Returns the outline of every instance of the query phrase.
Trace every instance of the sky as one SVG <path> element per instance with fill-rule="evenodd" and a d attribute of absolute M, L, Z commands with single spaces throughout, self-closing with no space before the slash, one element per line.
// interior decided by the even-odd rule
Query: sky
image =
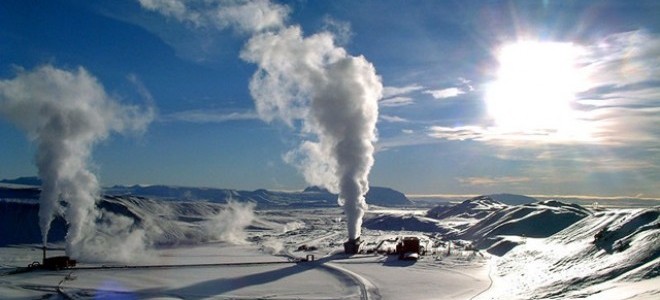
<path fill-rule="evenodd" d="M 261 32 L 273 32 L 297 26 L 304 38 L 329 37 L 335 48 L 371 63 L 383 86 L 378 102 L 377 136 L 369 184 L 394 188 L 408 194 L 475 194 L 502 193 L 660 198 L 660 18 L 660 4 L 655 1 L 270 1 L 73 1 L 0 1 L 0 93 L 5 86 L 45 67 L 70 73 L 75 78 L 90 79 L 103 96 L 123 106 L 154 114 L 146 127 L 136 131 L 111 130 L 94 139 L 89 164 L 103 186 L 119 184 L 160 184 L 245 189 L 301 190 L 311 182 L 292 154 L 306 141 L 317 139 L 304 122 L 285 118 L 269 118 L 257 105 L 250 86 L 261 65 L 249 57 L 248 42 Z M 38 144 L 9 114 L 0 115 L 0 179 L 37 175 L 36 158 Z"/>

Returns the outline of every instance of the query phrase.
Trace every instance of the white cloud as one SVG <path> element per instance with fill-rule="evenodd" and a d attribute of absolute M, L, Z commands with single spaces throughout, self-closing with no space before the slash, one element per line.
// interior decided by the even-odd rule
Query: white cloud
<path fill-rule="evenodd" d="M 591 88 L 608 85 L 617 86 L 623 86 L 660 78 L 660 37 L 643 30 L 618 33 L 607 36 L 586 48 L 586 53 L 583 59 L 584 68 L 590 78 Z"/>
<path fill-rule="evenodd" d="M 394 107 L 405 106 L 409 105 L 414 104 L 414 100 L 412 98 L 403 96 L 398 96 L 394 97 L 385 99 L 379 101 L 379 105 L 383 107 Z"/>
<path fill-rule="evenodd" d="M 408 120 L 397 116 L 387 115 L 382 114 L 378 117 L 383 121 L 393 123 L 397 123 L 408 122 Z"/>
<path fill-rule="evenodd" d="M 159 12 L 165 16 L 169 17 L 173 17 L 179 21 L 184 22 L 190 22 L 196 25 L 199 25 L 201 16 L 195 12 L 188 11 L 183 1 L 175 0 L 138 0 L 142 7 L 148 10 Z"/>
<path fill-rule="evenodd" d="M 456 87 L 450 87 L 452 88 L 448 88 L 437 90 L 427 90 L 422 93 L 433 95 L 432 96 L 436 99 L 442 99 L 455 97 L 457 96 L 465 93 L 464 91 Z"/>
<path fill-rule="evenodd" d="M 412 84 L 407 86 L 399 87 L 387 86 L 383 88 L 383 98 L 385 99 L 397 96 L 408 94 L 412 92 L 420 90 L 424 88 L 424 87 L 418 84 Z"/>
<path fill-rule="evenodd" d="M 471 186 L 486 186 L 513 185 L 518 185 L 524 183 L 530 182 L 532 178 L 526 177 L 519 177 L 503 176 L 501 177 L 462 177 L 456 178 L 460 184 Z"/>
<path fill-rule="evenodd" d="M 423 145 L 438 143 L 439 140 L 428 136 L 428 135 L 423 133 L 419 133 L 409 129 L 403 129 L 401 134 L 395 136 L 387 137 L 380 137 L 376 145 L 377 151 L 385 151 L 391 149 L 410 146 Z"/>
<path fill-rule="evenodd" d="M 160 121 L 170 122 L 174 121 L 196 123 L 219 123 L 232 121 L 253 120 L 259 120 L 259 117 L 257 113 L 253 111 L 235 112 L 229 112 L 222 110 L 188 110 L 165 115 L 160 118 Z"/>
<path fill-rule="evenodd" d="M 430 126 L 428 134 L 431 137 L 439 139 L 444 139 L 453 141 L 458 140 L 458 141 L 471 140 L 483 141 L 489 139 L 488 133 L 488 129 L 478 126 L 464 126 L 454 127 L 434 126 Z"/>
<path fill-rule="evenodd" d="M 342 21 L 333 18 L 329 16 L 325 16 L 323 19 L 324 27 L 323 25 L 323 30 L 332 33 L 335 37 L 335 42 L 340 45 L 344 45 L 348 43 L 353 35 L 350 22 Z"/>
<path fill-rule="evenodd" d="M 135 87 L 139 95 L 149 104 L 153 106 L 154 106 L 154 100 L 152 95 L 150 92 L 137 75 L 133 74 L 128 74 L 127 78 Z"/>
<path fill-rule="evenodd" d="M 471 85 L 472 81 L 463 77 L 459 77 L 458 80 L 464 88 L 466 88 L 468 92 L 474 91 L 474 87 Z"/>
<path fill-rule="evenodd" d="M 196 27 L 214 27 L 220 29 L 231 27 L 241 32 L 253 33 L 275 28 L 282 28 L 289 13 L 289 7 L 273 3 L 267 0 L 241 1 L 211 1 L 197 2 L 178 0 L 138 0 L 143 8 L 157 12 L 167 17 L 172 17 L 183 23 L 189 23 Z M 195 5 L 194 9 L 189 6 Z"/>
<path fill-rule="evenodd" d="M 435 126 L 431 126 L 428 131 L 428 135 L 434 138 L 455 141 L 460 141 L 471 140 L 484 142 L 492 144 L 507 145 L 525 147 L 536 147 L 541 144 L 578 144 L 582 143 L 601 144 L 605 143 L 607 136 L 583 136 L 581 139 L 574 136 L 580 133 L 578 129 L 574 132 L 564 132 L 553 130 L 538 129 L 522 131 L 511 131 L 499 128 L 493 126 L 487 127 L 476 125 L 470 126 L 459 126 L 455 127 Z"/>

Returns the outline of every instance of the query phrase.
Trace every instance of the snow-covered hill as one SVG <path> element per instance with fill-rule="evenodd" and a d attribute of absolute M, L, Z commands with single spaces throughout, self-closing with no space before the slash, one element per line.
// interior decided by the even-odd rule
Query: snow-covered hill
<path fill-rule="evenodd" d="M 516 206 L 509 206 L 493 212 L 459 234 L 460 238 L 473 240 L 479 242 L 481 247 L 486 247 L 500 241 L 502 236 L 514 235 L 524 237 L 548 237 L 558 232 L 591 214 L 587 209 L 574 204 L 567 204 L 551 200 L 541 202 Z M 501 249 L 490 251 L 496 253 L 500 253 Z"/>
<path fill-rule="evenodd" d="M 529 238 L 505 255 L 495 260 L 494 279 L 495 288 L 483 295 L 482 299 L 539 299 L 558 298 L 621 299 L 656 299 L 660 292 L 660 215 L 660 208 L 599 211 L 587 216 L 549 237 L 535 239 Z"/>
<path fill-rule="evenodd" d="M 452 230 L 450 227 L 443 226 L 436 220 L 426 217 L 409 214 L 402 215 L 380 214 L 366 219 L 363 224 L 363 227 L 374 230 L 392 231 L 392 230 L 424 232 L 429 233 L 438 233 L 445 234 Z"/>
<path fill-rule="evenodd" d="M 428 211 L 426 216 L 437 219 L 460 218 L 465 218 L 482 219 L 491 214 L 492 212 L 499 211 L 508 206 L 487 196 L 480 196 L 463 201 L 459 204 L 440 205 Z"/>

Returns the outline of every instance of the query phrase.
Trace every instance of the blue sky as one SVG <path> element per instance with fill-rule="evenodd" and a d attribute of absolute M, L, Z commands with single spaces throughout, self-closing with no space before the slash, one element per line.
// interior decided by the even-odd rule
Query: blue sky
<path fill-rule="evenodd" d="M 475 194 L 505 192 L 528 194 L 660 197 L 660 21 L 657 17 L 660 7 L 655 1 L 273 1 L 274 5 L 285 8 L 284 26 L 299 25 L 306 37 L 323 31 L 333 33 L 335 44 L 355 56 L 363 55 L 375 67 L 384 87 L 379 107 L 375 161 L 369 177 L 372 185 L 392 187 L 409 194 Z M 4 1 L 0 3 L 0 80 L 11 81 L 17 73 L 47 65 L 68 71 L 82 67 L 101 84 L 107 94 L 121 104 L 155 107 L 156 116 L 145 132 L 112 135 L 94 146 L 92 168 L 104 185 L 144 183 L 253 189 L 301 189 L 307 185 L 301 171 L 284 158 L 305 136 L 278 120 L 267 122 L 260 119 L 248 86 L 258 66 L 241 59 L 241 52 L 252 33 L 236 25 L 193 18 L 208 12 L 208 4 L 188 1 L 184 15 L 147 7 L 148 1 Z M 0 120 L 0 178 L 35 175 L 35 146 L 20 129 L 7 120 Z M 160 7 L 175 0 L 155 3 Z"/>

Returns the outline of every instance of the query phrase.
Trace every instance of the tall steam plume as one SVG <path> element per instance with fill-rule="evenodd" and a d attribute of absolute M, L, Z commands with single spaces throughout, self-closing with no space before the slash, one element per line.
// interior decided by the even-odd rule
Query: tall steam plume
<path fill-rule="evenodd" d="M 373 66 L 363 57 L 353 57 L 346 54 L 345 50 L 334 45 L 332 35 L 326 32 L 304 38 L 299 27 L 293 26 L 277 32 L 267 32 L 252 37 L 240 56 L 247 61 L 256 63 L 259 67 L 250 84 L 250 91 L 255 100 L 258 113 L 267 121 L 279 118 L 292 125 L 295 120 L 302 120 L 302 131 L 318 141 L 307 140 L 298 148 L 287 155 L 288 159 L 298 163 L 307 181 L 312 184 L 322 185 L 339 194 L 340 205 L 344 205 L 348 223 L 349 238 L 354 239 L 360 236 L 362 217 L 366 208 L 364 197 L 368 190 L 368 175 L 373 163 L 374 142 L 376 138 L 376 123 L 378 115 L 377 102 L 381 95 L 382 86 Z"/>
<path fill-rule="evenodd" d="M 349 238 L 354 239 L 360 236 L 362 217 L 366 208 L 364 197 L 368 190 L 368 175 L 372 166 L 378 109 L 377 102 L 382 92 L 382 85 L 373 66 L 362 56 L 349 56 L 344 49 L 335 45 L 333 33 L 323 32 L 305 37 L 299 26 L 284 26 L 289 11 L 287 7 L 266 0 L 244 1 L 206 1 L 204 5 L 197 4 L 194 8 L 186 6 L 189 2 L 172 0 L 166 3 L 147 0 L 139 0 L 143 7 L 197 27 L 202 26 L 220 28 L 232 27 L 239 32 L 252 34 L 240 55 L 243 60 L 256 64 L 258 68 L 250 83 L 250 90 L 261 118 L 269 122 L 279 118 L 293 128 L 297 126 L 307 138 L 298 148 L 288 153 L 285 158 L 299 167 L 309 184 L 321 185 L 339 194 L 339 203 L 344 206 L 348 221 Z"/>
<path fill-rule="evenodd" d="M 146 112 L 137 107 L 121 105 L 108 96 L 97 80 L 81 67 L 73 71 L 61 70 L 47 64 L 30 72 L 21 70 L 14 79 L 0 81 L 0 115 L 26 132 L 31 140 L 37 144 L 36 159 L 39 175 L 42 180 L 42 190 L 40 198 L 39 220 L 44 246 L 47 242 L 47 237 L 53 217 L 62 213 L 69 227 L 66 239 L 67 253 L 75 257 L 86 256 L 84 252 L 97 251 L 89 247 L 88 242 L 93 241 L 97 230 L 96 222 L 101 216 L 96 207 L 96 202 L 100 196 L 99 182 L 88 166 L 92 147 L 98 142 L 106 139 L 111 132 L 138 131 L 144 130 L 153 117 L 153 112 L 150 108 Z"/>

